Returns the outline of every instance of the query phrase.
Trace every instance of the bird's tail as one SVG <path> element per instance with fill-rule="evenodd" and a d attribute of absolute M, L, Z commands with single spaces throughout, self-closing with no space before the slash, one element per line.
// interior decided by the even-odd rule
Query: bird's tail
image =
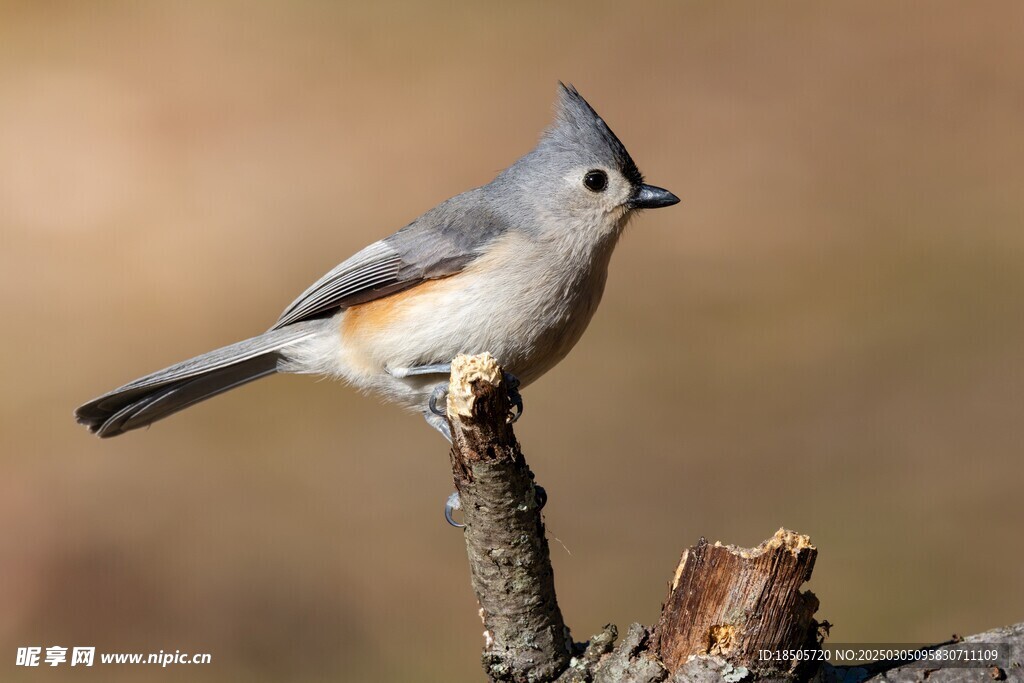
<path fill-rule="evenodd" d="M 76 420 L 101 437 L 112 437 L 133 429 L 143 427 L 201 401 L 278 371 L 279 362 L 283 360 L 282 350 L 314 335 L 322 329 L 322 320 L 310 320 L 296 323 L 213 351 L 169 367 L 136 380 L 83 405 L 75 411 Z"/>

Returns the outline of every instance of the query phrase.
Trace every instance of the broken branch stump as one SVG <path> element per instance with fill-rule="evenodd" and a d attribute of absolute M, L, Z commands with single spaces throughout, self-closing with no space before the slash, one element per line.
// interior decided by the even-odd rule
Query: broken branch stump
<path fill-rule="evenodd" d="M 556 601 L 553 576 L 537 490 L 509 421 L 510 403 L 502 370 L 489 354 L 477 356 L 460 356 L 453 361 L 446 409 L 453 438 L 451 459 L 454 483 L 461 499 L 473 589 L 479 602 L 485 641 L 482 658 L 486 674 L 494 681 L 532 682 L 553 680 L 569 665 L 572 642 Z"/>
<path fill-rule="evenodd" d="M 708 655 L 719 656 L 735 666 L 743 666 L 759 675 L 793 674 L 795 662 L 763 662 L 758 654 L 763 650 L 778 651 L 818 648 L 816 623 L 813 618 L 819 602 L 811 591 L 801 592 L 800 588 L 810 578 L 817 552 L 807 536 L 780 528 L 774 537 L 751 549 L 708 543 L 704 539 L 684 552 L 677 568 L 660 618 L 652 636 L 652 647 L 668 671 L 675 672 L 692 656 Z"/>

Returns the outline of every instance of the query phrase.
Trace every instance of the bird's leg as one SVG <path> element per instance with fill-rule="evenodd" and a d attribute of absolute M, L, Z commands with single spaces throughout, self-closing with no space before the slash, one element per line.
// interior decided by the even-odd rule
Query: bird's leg
<path fill-rule="evenodd" d="M 446 398 L 448 391 L 448 383 L 441 383 L 434 388 L 428 401 L 428 409 L 423 413 L 425 421 L 443 436 L 449 443 L 453 441 L 449 423 L 446 418 Z M 394 368 L 389 371 L 391 375 L 397 378 L 434 374 L 439 375 L 451 375 L 451 363 L 440 363 L 409 368 Z M 461 502 L 457 492 L 453 492 L 446 501 L 444 512 L 446 521 L 453 527 L 461 528 L 465 526 L 455 521 L 453 515 L 454 510 L 461 509 Z"/>
<path fill-rule="evenodd" d="M 394 368 L 387 370 L 391 375 L 397 378 L 436 374 L 441 375 L 451 375 L 451 363 L 438 363 L 428 365 L 403 368 Z M 510 422 L 517 422 L 523 411 L 523 400 L 519 391 L 520 381 L 515 375 L 505 372 L 504 377 L 509 398 L 514 411 L 510 416 Z M 437 406 L 445 397 L 447 392 L 447 385 L 438 385 L 434 390 L 427 404 L 432 414 L 442 417 L 446 416 L 444 408 Z M 437 424 L 431 423 L 438 430 Z"/>
<path fill-rule="evenodd" d="M 429 424 L 443 434 L 448 441 L 452 441 L 447 422 L 443 419 L 434 419 L 447 417 L 442 403 L 447 395 L 447 384 L 439 384 L 434 389 L 428 401 L 429 413 L 425 413 L 425 417 Z M 405 368 L 392 368 L 388 370 L 389 374 L 399 379 L 408 377 L 426 375 L 451 375 L 451 363 L 439 363 L 435 364 Z"/>
<path fill-rule="evenodd" d="M 438 394 L 443 397 L 447 392 L 447 385 L 442 384 L 436 387 L 431 397 L 429 410 L 424 411 L 423 415 L 427 423 L 445 437 L 448 442 L 452 444 L 452 437 L 449 424 L 444 415 L 443 409 L 439 410 L 436 407 Z M 455 510 L 461 509 L 461 503 L 458 492 L 453 492 L 446 500 L 444 511 L 446 521 L 452 526 L 458 528 L 463 528 L 465 525 L 455 521 L 453 514 Z"/>
<path fill-rule="evenodd" d="M 451 363 L 440 363 L 406 368 L 393 368 L 388 370 L 389 374 L 397 378 L 402 378 L 419 375 L 436 374 L 450 375 L 451 371 Z"/>
<path fill-rule="evenodd" d="M 450 444 L 453 440 L 446 414 L 446 399 L 448 391 L 448 383 L 441 383 L 434 388 L 428 400 L 428 410 L 424 412 L 424 417 L 428 424 L 444 436 Z M 523 413 L 523 400 L 519 391 L 520 381 L 516 376 L 506 372 L 504 378 L 509 399 L 513 409 L 508 418 L 510 423 L 516 422 Z M 420 375 L 439 374 L 437 375 L 451 374 L 451 363 L 442 363 L 408 368 L 394 368 L 389 371 L 391 375 L 400 378 Z M 465 525 L 454 521 L 453 512 L 462 508 L 458 492 L 453 492 L 445 502 L 445 518 L 450 525 L 461 529 Z"/>
<path fill-rule="evenodd" d="M 443 415 L 439 415 L 429 411 L 425 411 L 423 415 L 427 423 L 437 431 L 450 443 L 452 443 L 452 437 L 449 424 Z"/>

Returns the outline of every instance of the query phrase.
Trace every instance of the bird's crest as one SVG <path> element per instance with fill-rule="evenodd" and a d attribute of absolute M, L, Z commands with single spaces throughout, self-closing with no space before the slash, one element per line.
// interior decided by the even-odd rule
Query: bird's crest
<path fill-rule="evenodd" d="M 545 134 L 543 141 L 566 150 L 585 150 L 608 164 L 616 166 L 628 181 L 636 187 L 643 183 L 642 175 L 622 143 L 604 121 L 574 87 L 560 82 L 555 122 Z"/>

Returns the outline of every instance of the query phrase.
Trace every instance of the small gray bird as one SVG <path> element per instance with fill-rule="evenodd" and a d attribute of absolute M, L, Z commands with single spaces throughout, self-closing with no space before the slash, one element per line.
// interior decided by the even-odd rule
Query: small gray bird
<path fill-rule="evenodd" d="M 456 355 L 489 352 L 524 386 L 536 380 L 566 356 L 583 334 L 602 297 L 611 253 L 626 223 L 636 210 L 672 206 L 680 200 L 669 191 L 647 184 L 619 139 L 574 88 L 560 85 L 556 120 L 533 149 L 489 183 L 445 201 L 394 234 L 362 250 L 323 276 L 289 306 L 269 331 L 138 379 L 77 408 L 76 419 L 100 437 L 112 437 L 150 424 L 212 396 L 280 371 L 333 376 L 423 414 L 429 423 L 450 439 L 448 424 L 431 400 Z"/>

